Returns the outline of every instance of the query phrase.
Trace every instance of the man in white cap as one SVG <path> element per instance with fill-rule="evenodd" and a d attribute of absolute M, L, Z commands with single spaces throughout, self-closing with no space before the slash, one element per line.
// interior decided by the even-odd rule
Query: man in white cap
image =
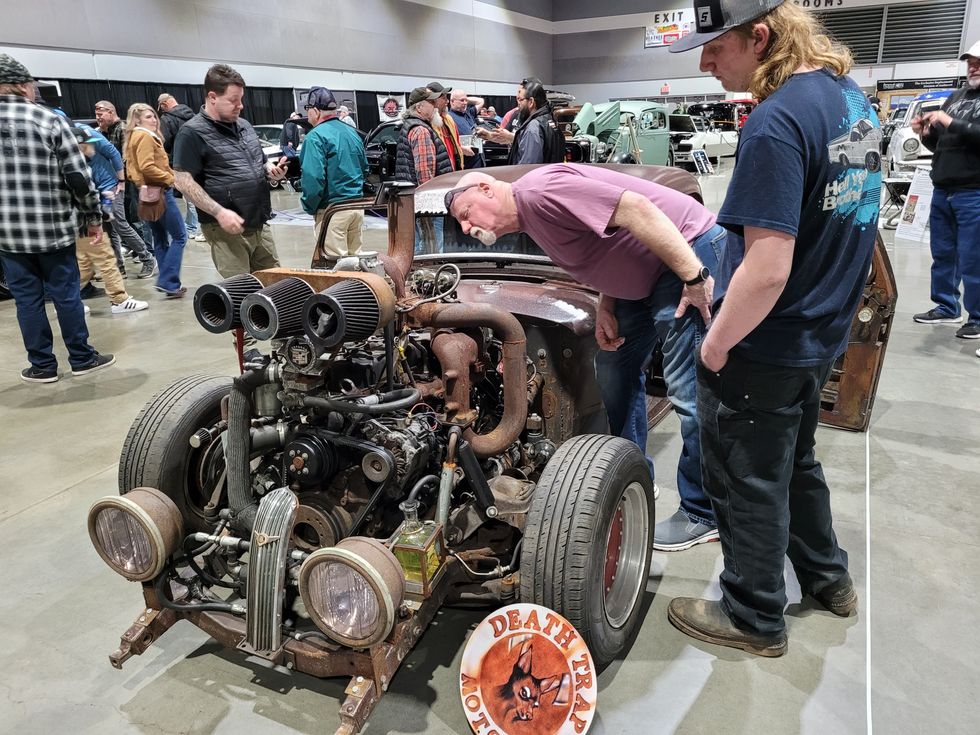
<path fill-rule="evenodd" d="M 931 299 L 937 306 L 913 317 L 916 322 L 928 324 L 959 323 L 963 319 L 960 307 L 960 281 L 963 288 L 962 303 L 967 315 L 967 322 L 954 335 L 964 339 L 980 339 L 980 40 L 959 57 L 967 62 L 967 84 L 949 96 L 940 110 L 921 115 L 912 120 L 912 129 L 921 136 L 923 144 L 934 152 L 931 171 L 933 186 L 930 214 L 930 247 L 933 259 L 931 274 Z"/>
<path fill-rule="evenodd" d="M 350 126 L 356 128 L 356 124 L 351 115 L 349 108 L 345 105 L 340 105 L 338 108 L 338 116 L 341 121 Z"/>
<path fill-rule="evenodd" d="M 115 363 L 113 355 L 100 355 L 90 344 L 80 292 L 80 278 L 75 252 L 77 228 L 81 225 L 88 238 L 102 239 L 102 216 L 99 198 L 86 161 L 66 120 L 46 107 L 34 104 L 36 89 L 31 73 L 10 55 L 0 53 L 0 127 L 5 132 L 0 146 L 11 149 L 0 156 L 0 259 L 17 311 L 17 318 L 31 365 L 20 373 L 24 382 L 53 383 L 59 379 L 57 359 L 53 351 L 53 338 L 44 303 L 46 295 L 53 301 L 74 376 L 88 375 Z"/>
<path fill-rule="evenodd" d="M 829 39 L 815 14 L 785 0 L 694 0 L 697 32 L 681 38 L 669 50 L 674 53 L 701 46 L 700 69 L 713 75 L 727 92 L 749 92 L 761 101 L 742 128 L 732 181 L 716 221 L 731 232 L 716 278 L 714 318 L 701 345 L 697 375 L 698 418 L 701 431 L 703 486 L 713 506 L 724 557 L 720 601 L 676 597 L 667 607 L 670 623 L 693 638 L 770 657 L 786 653 L 784 559 L 790 558 L 803 593 L 839 617 L 855 613 L 858 598 L 833 528 L 829 489 L 814 451 L 821 390 L 836 360 L 846 349 L 851 321 L 867 277 L 876 237 L 881 182 L 880 127 L 864 93 L 847 75 L 853 62 L 848 50 Z M 835 155 L 846 144 L 851 156 Z"/>

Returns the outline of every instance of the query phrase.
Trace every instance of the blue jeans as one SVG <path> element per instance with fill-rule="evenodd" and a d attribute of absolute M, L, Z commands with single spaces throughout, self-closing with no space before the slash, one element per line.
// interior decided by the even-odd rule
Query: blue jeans
<path fill-rule="evenodd" d="M 714 514 L 701 482 L 701 452 L 697 417 L 695 355 L 706 330 L 701 315 L 692 307 L 678 320 L 673 316 L 683 291 L 683 282 L 669 269 L 660 276 L 649 297 L 634 301 L 617 299 L 615 309 L 619 336 L 626 338 L 624 343 L 617 351 L 598 351 L 595 362 L 596 374 L 612 433 L 635 442 L 645 451 L 647 442 L 647 419 L 644 369 L 657 343 L 662 344 L 664 376 L 670 400 L 680 420 L 683 445 L 677 472 L 677 485 L 681 500 L 680 509 L 693 521 L 714 525 Z M 715 272 L 726 240 L 727 231 L 716 225 L 697 238 L 692 245 L 696 255 L 710 271 Z M 648 457 L 648 462 L 653 475 L 653 461 Z"/>
<path fill-rule="evenodd" d="M 176 202 L 172 189 L 167 189 L 164 194 L 166 207 L 164 213 L 159 220 L 148 223 L 153 234 L 154 249 L 159 269 L 157 286 L 167 292 L 176 292 L 181 287 L 180 272 L 183 252 L 187 238 L 183 217 Z"/>
<path fill-rule="evenodd" d="M 184 218 L 185 227 L 188 232 L 196 233 L 200 228 L 197 210 L 194 204 L 185 196 L 184 200 L 186 207 L 186 214 Z"/>
<path fill-rule="evenodd" d="M 948 190 L 934 188 L 930 212 L 930 246 L 933 258 L 931 273 L 931 299 L 945 315 L 953 317 L 960 315 L 960 280 L 963 285 L 963 306 L 967 313 L 969 322 L 980 323 L 980 189 L 958 190 Z"/>
<path fill-rule="evenodd" d="M 34 368 L 44 371 L 57 371 L 57 359 L 53 351 L 53 337 L 44 302 L 46 292 L 52 300 L 72 367 L 77 368 L 91 362 L 96 353 L 88 342 L 88 334 L 80 291 L 79 272 L 74 243 L 68 247 L 53 252 L 40 254 L 0 254 L 9 289 L 15 301 L 18 321 L 30 363 Z"/>

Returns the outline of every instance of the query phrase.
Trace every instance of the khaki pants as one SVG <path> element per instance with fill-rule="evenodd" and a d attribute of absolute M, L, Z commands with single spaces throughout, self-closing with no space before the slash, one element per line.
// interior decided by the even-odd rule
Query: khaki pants
<path fill-rule="evenodd" d="M 89 236 L 76 237 L 76 255 L 80 277 L 80 282 L 83 286 L 89 282 L 97 271 L 101 274 L 106 292 L 112 304 L 119 304 L 130 298 L 125 288 L 123 278 L 117 266 L 115 256 L 108 237 L 103 230 L 100 240 L 93 244 Z"/>
<path fill-rule="evenodd" d="M 270 268 L 279 267 L 280 264 L 270 227 L 266 224 L 259 230 L 246 234 L 233 235 L 226 232 L 216 223 L 201 223 L 201 229 L 211 247 L 212 260 L 220 275 L 224 278 Z"/>
<path fill-rule="evenodd" d="M 324 255 L 340 257 L 358 254 L 362 245 L 362 230 L 364 219 L 363 210 L 339 211 L 331 217 L 328 224 L 323 246 Z M 318 241 L 326 210 L 319 210 L 314 214 L 315 224 L 315 239 Z"/>

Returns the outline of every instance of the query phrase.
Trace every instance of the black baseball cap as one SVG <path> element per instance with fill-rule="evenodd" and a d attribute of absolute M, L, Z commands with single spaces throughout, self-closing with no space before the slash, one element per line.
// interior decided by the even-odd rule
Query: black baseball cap
<path fill-rule="evenodd" d="M 427 88 L 432 91 L 439 93 L 440 96 L 447 95 L 452 91 L 452 87 L 444 87 L 441 83 L 433 81 L 427 84 Z"/>
<path fill-rule="evenodd" d="M 428 100 L 430 101 L 435 100 L 442 96 L 440 92 L 433 91 L 425 87 L 417 87 L 412 90 L 408 98 L 407 106 L 410 107 L 422 101 Z"/>
<path fill-rule="evenodd" d="M 699 47 L 732 29 L 766 14 L 787 0 L 694 0 L 694 12 L 697 31 L 682 37 L 667 48 L 670 53 L 678 53 Z"/>
<path fill-rule="evenodd" d="M 306 109 L 314 108 L 321 110 L 333 110 L 337 108 L 337 102 L 333 93 L 327 88 L 320 86 L 315 86 L 310 89 L 307 100 Z"/>

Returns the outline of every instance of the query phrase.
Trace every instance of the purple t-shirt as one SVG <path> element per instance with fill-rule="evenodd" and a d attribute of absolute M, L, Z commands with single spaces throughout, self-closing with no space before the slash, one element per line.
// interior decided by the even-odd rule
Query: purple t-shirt
<path fill-rule="evenodd" d="M 642 299 L 650 294 L 665 266 L 650 249 L 623 228 L 609 229 L 609 222 L 624 191 L 629 190 L 645 196 L 674 223 L 688 242 L 692 242 L 715 224 L 715 216 L 694 198 L 670 188 L 629 175 L 599 167 L 574 164 L 557 164 L 535 169 L 512 184 L 521 230 L 530 236 L 553 262 L 580 281 L 611 297 L 632 300 Z"/>

